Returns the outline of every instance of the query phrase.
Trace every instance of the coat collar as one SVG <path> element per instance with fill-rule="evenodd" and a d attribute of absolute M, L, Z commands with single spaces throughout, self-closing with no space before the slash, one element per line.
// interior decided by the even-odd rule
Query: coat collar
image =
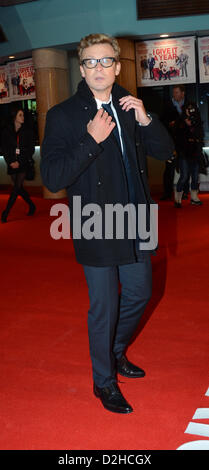
<path fill-rule="evenodd" d="M 84 100 L 90 104 L 95 101 L 94 98 L 94 96 L 92 92 L 88 86 L 84 78 L 78 85 L 77 92 L 80 97 Z M 114 83 L 112 88 L 112 92 L 113 100 L 118 100 L 123 96 L 130 94 L 129 92 L 122 87 L 120 86 L 116 83 Z"/>
<path fill-rule="evenodd" d="M 124 96 L 131 94 L 127 90 L 116 83 L 114 83 L 112 89 L 112 96 L 113 104 L 117 112 L 119 120 L 123 126 L 124 130 L 125 130 L 125 134 L 131 132 L 132 136 L 135 128 L 135 121 L 134 112 L 135 111 L 131 110 L 127 113 L 121 109 L 121 107 L 119 104 L 119 99 Z M 86 111 L 91 110 L 91 112 L 96 113 L 97 108 L 95 99 L 93 94 L 86 82 L 84 78 L 78 85 L 77 94 L 83 102 L 83 106 Z M 132 119 L 129 118 L 131 114 Z"/>

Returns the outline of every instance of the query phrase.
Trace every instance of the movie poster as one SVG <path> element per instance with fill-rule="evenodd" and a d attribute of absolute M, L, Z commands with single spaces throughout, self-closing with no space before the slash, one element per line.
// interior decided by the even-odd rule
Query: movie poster
<path fill-rule="evenodd" d="M 9 81 L 8 66 L 6 65 L 4 66 L 0 66 L 0 104 L 7 103 L 10 101 L 10 94 Z"/>
<path fill-rule="evenodd" d="M 10 97 L 11 101 L 14 101 L 28 99 L 35 99 L 35 88 L 34 73 L 34 69 L 33 65 L 32 58 L 21 60 L 20 61 L 10 62 L 8 65 L 9 69 L 10 83 Z"/>
<path fill-rule="evenodd" d="M 200 37 L 202 38 L 198 38 L 198 46 L 199 66 L 199 73 L 200 83 L 208 83 L 209 81 L 209 37 Z"/>
<path fill-rule="evenodd" d="M 196 83 L 195 54 L 195 37 L 183 37 L 181 38 L 170 38 L 158 40 L 153 40 L 136 43 L 136 54 L 137 76 L 137 86 L 157 86 L 179 84 Z"/>

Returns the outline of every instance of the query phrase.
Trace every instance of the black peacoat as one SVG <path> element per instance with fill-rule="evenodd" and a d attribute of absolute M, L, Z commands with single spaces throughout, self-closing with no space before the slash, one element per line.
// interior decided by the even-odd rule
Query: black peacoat
<path fill-rule="evenodd" d="M 87 131 L 87 123 L 93 119 L 97 111 L 95 99 L 84 79 L 78 86 L 77 93 L 72 97 L 50 109 L 47 114 L 45 133 L 42 147 L 41 172 L 44 185 L 53 193 L 66 187 L 69 200 L 71 225 L 73 232 L 73 196 L 81 196 L 81 212 L 84 205 L 91 203 L 96 204 L 100 207 L 104 216 L 104 204 L 120 204 L 124 207 L 129 201 L 126 177 L 120 149 L 113 133 L 104 141 L 98 145 Z M 137 204 L 144 203 L 148 206 L 152 202 L 148 185 L 146 167 L 146 154 L 161 160 L 167 160 L 173 153 L 174 147 L 172 139 L 160 121 L 155 116 L 147 127 L 143 127 L 136 123 L 134 109 L 127 112 L 122 110 L 118 100 L 123 96 L 127 96 L 129 92 L 115 83 L 112 89 L 113 104 L 117 112 L 120 123 L 123 130 L 123 136 L 131 169 L 133 183 L 135 190 Z M 110 266 L 128 264 L 136 261 L 136 256 L 134 240 L 126 238 L 122 239 L 98 239 L 94 238 L 88 239 L 84 238 L 81 232 L 81 238 L 73 238 L 77 261 L 85 265 L 100 266 Z M 97 216 L 101 216 L 100 209 Z M 144 190 L 139 189 L 143 186 Z"/>

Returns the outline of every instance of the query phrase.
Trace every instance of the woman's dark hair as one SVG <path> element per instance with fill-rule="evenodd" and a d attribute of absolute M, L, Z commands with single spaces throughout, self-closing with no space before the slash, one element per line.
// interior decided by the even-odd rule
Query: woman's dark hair
<path fill-rule="evenodd" d="M 17 114 L 19 111 L 23 111 L 24 114 L 24 111 L 22 107 L 20 106 L 22 105 L 13 105 L 12 109 L 11 110 L 11 119 L 13 123 L 15 119 Z"/>

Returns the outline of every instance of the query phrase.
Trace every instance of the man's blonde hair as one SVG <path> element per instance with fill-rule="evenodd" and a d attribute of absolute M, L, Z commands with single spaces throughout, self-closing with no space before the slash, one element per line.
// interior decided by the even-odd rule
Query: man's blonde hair
<path fill-rule="evenodd" d="M 115 56 L 116 61 L 119 61 L 120 49 L 117 39 L 113 37 L 103 34 L 95 33 L 97 34 L 91 34 L 81 39 L 81 40 L 78 47 L 78 54 L 80 62 L 82 61 L 82 56 L 84 49 L 85 49 L 96 44 L 110 44 L 114 50 Z"/>

